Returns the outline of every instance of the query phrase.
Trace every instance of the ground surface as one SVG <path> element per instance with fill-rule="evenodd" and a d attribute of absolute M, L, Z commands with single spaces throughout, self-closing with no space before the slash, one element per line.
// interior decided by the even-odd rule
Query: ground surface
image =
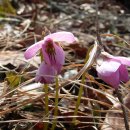
<path fill-rule="evenodd" d="M 66 54 L 66 61 L 61 74 L 62 79 L 71 79 L 72 76 L 76 75 L 83 66 L 86 55 L 90 46 L 93 45 L 96 38 L 96 34 L 97 30 L 95 24 L 96 18 L 96 8 L 94 0 L 66 0 L 62 1 L 58 0 L 53 1 L 51 0 L 46 1 L 38 0 L 24 0 L 18 1 L 12 0 L 12 7 L 6 3 L 1 7 L 8 7 L 8 11 L 0 8 L 0 48 L 0 87 L 1 91 L 0 108 L 0 130 L 43 130 L 45 125 L 43 122 L 48 121 L 50 129 L 53 122 L 54 104 L 55 94 L 55 90 L 48 94 L 49 100 L 49 109 L 50 111 L 49 116 L 45 115 L 45 104 L 44 99 L 45 95 L 39 96 L 44 93 L 41 84 L 35 84 L 33 79 L 40 62 L 40 60 L 37 56 L 29 62 L 24 59 L 24 52 L 27 47 L 42 39 L 47 34 L 59 31 L 71 31 L 78 38 L 78 42 L 74 45 L 68 46 L 63 46 Z M 63 87 L 59 94 L 59 104 L 56 130 L 67 130 L 73 127 L 73 130 L 94 130 L 98 129 L 107 130 L 116 130 L 117 127 L 123 129 L 119 124 L 123 125 L 122 114 L 110 108 L 114 107 L 115 101 L 109 98 L 106 93 L 115 96 L 112 88 L 109 89 L 104 87 L 104 82 L 98 78 L 95 69 L 95 65 L 92 67 L 86 74 L 87 79 L 86 81 L 88 86 L 94 88 L 94 90 L 84 88 L 84 92 L 81 101 L 75 124 L 72 124 L 73 113 L 76 105 L 76 100 L 78 96 L 79 84 L 72 83 L 69 85 Z M 99 4 L 99 29 L 104 46 L 104 50 L 111 54 L 129 57 L 130 55 L 130 49 L 128 44 L 130 44 L 130 14 L 127 6 L 114 0 L 100 0 Z M 105 126 L 104 120 L 113 127 L 107 128 Z M 122 93 L 125 95 L 129 92 L 124 89 Z M 126 96 L 126 104 L 129 104 L 129 95 L 128 98 Z M 50 85 L 49 89 L 53 91 L 54 85 Z M 99 90 L 106 94 L 99 93 L 95 90 Z M 116 104 L 117 107 L 120 111 L 120 105 Z M 109 109 L 113 111 L 112 113 L 108 113 Z M 115 119 L 106 117 L 119 117 Z M 129 87 L 129 81 L 125 86 Z M 128 109 L 129 105 L 127 105 Z"/>

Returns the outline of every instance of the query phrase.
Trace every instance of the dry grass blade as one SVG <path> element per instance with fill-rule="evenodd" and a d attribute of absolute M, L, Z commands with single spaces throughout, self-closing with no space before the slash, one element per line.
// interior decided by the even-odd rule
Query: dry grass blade
<path fill-rule="evenodd" d="M 100 53 L 100 50 L 96 50 L 98 49 L 98 45 L 96 41 L 94 45 L 94 46 L 90 54 L 90 56 L 87 62 L 84 66 L 79 72 L 77 75 L 72 78 L 72 80 L 78 79 L 86 70 L 87 69 L 93 64 L 96 58 Z M 17 105 L 19 106 L 13 107 L 4 111 L 2 111 L 1 110 L 0 115 L 2 115 L 6 113 L 10 112 L 26 105 L 32 102 L 34 102 L 40 99 L 46 95 L 48 95 L 48 94 L 55 91 L 55 89 L 50 91 L 48 92 L 50 93 L 43 94 L 42 94 L 39 96 L 33 99 L 29 99 L 25 101 L 24 101 L 20 104 Z M 62 83 L 61 84 L 59 87 L 59 89 L 67 85 L 68 84 L 72 83 L 73 82 L 68 80 Z M 13 91 L 15 91 L 14 89 Z M 9 93 L 11 93 L 10 91 Z"/>

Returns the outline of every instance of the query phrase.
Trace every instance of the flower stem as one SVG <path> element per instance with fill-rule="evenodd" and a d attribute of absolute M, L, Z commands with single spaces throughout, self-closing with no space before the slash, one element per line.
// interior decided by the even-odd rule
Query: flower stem
<path fill-rule="evenodd" d="M 78 112 L 78 110 L 80 103 L 83 91 L 83 87 L 84 86 L 80 85 L 78 96 L 77 103 L 76 101 L 76 106 L 74 112 L 74 118 L 73 116 L 72 123 L 75 124 L 76 124 L 76 116 Z M 88 51 L 88 52 L 85 59 L 85 63 L 89 60 L 90 56 L 89 58 L 89 54 L 91 51 L 91 47 Z M 85 73 L 86 75 L 85 71 L 82 75 L 82 78 L 81 83 L 84 84 L 85 82 Z"/>
<path fill-rule="evenodd" d="M 76 103 L 76 107 L 74 112 L 74 116 L 72 120 L 72 124 L 73 122 L 75 125 L 76 121 L 76 117 L 75 116 L 77 115 L 79 106 L 80 104 L 81 99 L 83 91 L 83 86 L 81 85 L 79 89 L 78 98 Z M 82 84 L 84 84 L 85 76 L 85 72 L 82 76 L 82 82 L 81 80 Z"/>
<path fill-rule="evenodd" d="M 126 109 L 124 105 L 124 103 L 122 99 L 122 95 L 120 91 L 118 90 L 116 90 L 116 93 L 119 100 L 121 104 L 121 106 L 123 113 L 125 126 L 126 130 L 129 130 L 128 115 Z"/>
<path fill-rule="evenodd" d="M 45 115 L 47 116 L 49 112 L 48 104 L 49 105 L 48 95 L 46 94 L 45 97 Z M 48 84 L 44 84 L 44 89 L 45 93 L 49 93 L 48 92 Z M 44 130 L 48 130 L 48 123 L 49 122 L 45 123 L 45 125 Z"/>
<path fill-rule="evenodd" d="M 56 77 L 56 89 L 55 102 L 55 107 L 54 114 L 54 118 L 58 115 L 58 98 L 59 94 L 58 96 L 59 86 L 58 77 Z M 54 119 L 54 122 L 53 120 L 54 124 L 53 122 L 51 130 L 55 130 L 56 125 L 57 123 L 57 119 Z"/>
<path fill-rule="evenodd" d="M 76 124 L 76 116 L 78 112 L 78 110 L 80 103 L 83 91 L 83 87 L 84 86 L 80 85 L 78 96 L 77 102 L 76 103 L 76 107 L 74 111 L 74 116 L 72 120 L 72 123 L 75 124 Z M 85 76 L 86 72 L 85 71 L 82 75 L 82 78 L 81 83 L 84 84 L 85 80 Z M 87 54 L 85 60 L 85 64 L 89 59 L 89 57 L 90 49 Z"/>

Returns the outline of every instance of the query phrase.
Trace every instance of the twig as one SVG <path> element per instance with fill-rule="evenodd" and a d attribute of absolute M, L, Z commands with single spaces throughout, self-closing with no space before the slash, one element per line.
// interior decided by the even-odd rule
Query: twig
<path fill-rule="evenodd" d="M 79 73 L 72 78 L 70 79 L 72 80 L 68 80 L 62 83 L 61 84 L 59 87 L 59 89 L 71 83 L 72 83 L 73 80 L 80 78 L 85 71 L 93 64 L 97 56 L 97 50 L 98 46 L 96 42 L 95 42 L 94 46 L 91 52 L 91 57 L 89 58 L 87 62 L 84 66 L 79 72 Z M 50 90 L 48 93 L 42 94 L 34 99 L 28 99 L 30 100 L 23 101 L 23 103 L 19 105 L 5 110 L 6 111 L 2 111 L 1 110 L 0 115 L 6 114 L 4 113 L 9 113 L 10 112 L 26 105 L 31 102 L 34 102 L 44 97 L 50 93 L 55 91 L 55 88 L 54 90 Z"/>
<path fill-rule="evenodd" d="M 121 104 L 121 106 L 123 113 L 124 121 L 126 130 L 130 130 L 129 129 L 128 117 L 127 112 L 124 106 L 124 103 L 122 99 L 122 95 L 120 91 L 118 90 L 116 90 L 116 93 L 119 100 Z"/>
<path fill-rule="evenodd" d="M 99 24 L 98 11 L 98 0 L 95 0 L 96 10 L 96 24 L 95 22 L 96 26 L 95 24 L 96 28 L 96 31 L 97 39 L 100 45 L 102 45 L 102 43 L 99 31 Z"/>

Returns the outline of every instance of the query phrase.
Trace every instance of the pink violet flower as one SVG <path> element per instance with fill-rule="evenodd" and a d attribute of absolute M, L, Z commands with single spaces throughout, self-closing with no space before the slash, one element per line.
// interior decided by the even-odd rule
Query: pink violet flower
<path fill-rule="evenodd" d="M 118 89 L 120 82 L 120 81 L 127 82 L 129 80 L 128 71 L 126 66 L 130 66 L 130 59 L 125 57 L 118 56 L 114 56 L 109 54 L 105 52 L 101 52 L 103 53 L 101 54 L 103 58 L 103 60 L 101 64 L 97 64 L 96 70 L 97 70 L 98 75 L 102 80 L 116 89 Z"/>
<path fill-rule="evenodd" d="M 36 79 L 37 83 L 38 81 L 42 83 L 48 83 L 53 81 L 55 75 L 59 74 L 64 63 L 65 59 L 65 55 L 63 50 L 59 43 L 60 42 L 66 42 L 68 44 L 74 43 L 76 40 L 76 39 L 72 33 L 63 31 L 64 32 L 59 32 L 53 33 L 44 37 L 44 39 L 36 43 L 31 46 L 25 51 L 24 55 L 26 59 L 29 59 L 36 55 L 37 52 L 41 49 L 42 49 L 42 53 L 44 58 L 44 62 L 42 62 L 40 66 L 36 75 Z M 48 77 L 45 77 L 45 75 L 48 75 L 48 76 Z M 49 75 L 52 76 L 50 78 Z"/>

